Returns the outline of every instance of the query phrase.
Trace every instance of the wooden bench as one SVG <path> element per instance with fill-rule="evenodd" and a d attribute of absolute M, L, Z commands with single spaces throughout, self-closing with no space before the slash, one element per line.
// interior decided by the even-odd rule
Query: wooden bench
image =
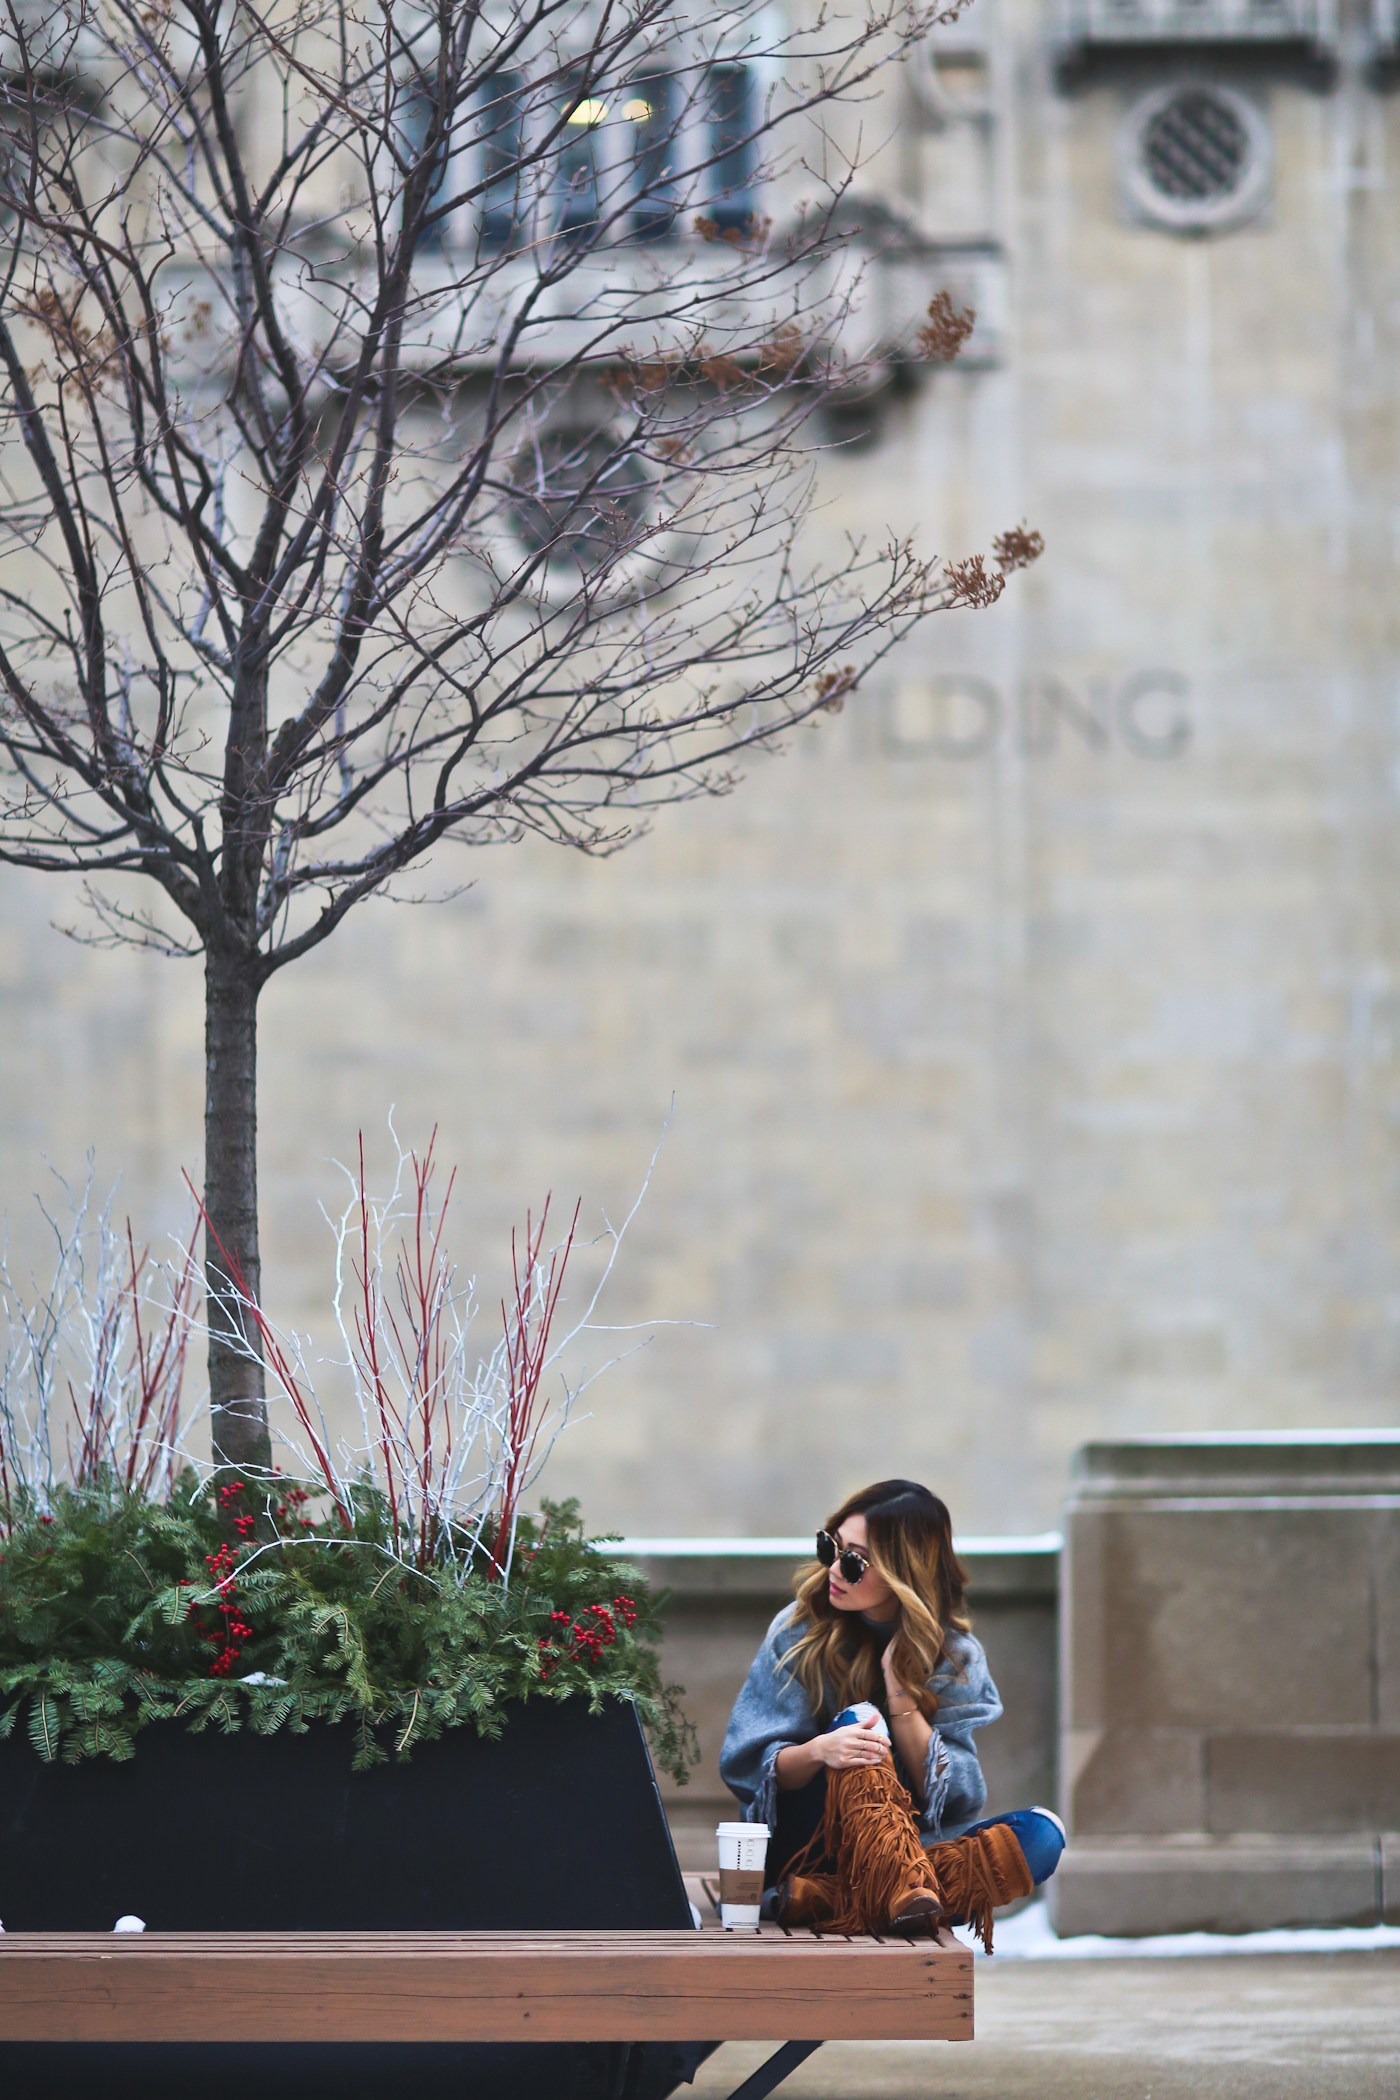
<path fill-rule="evenodd" d="M 616 2091 L 625 2092 L 626 2055 L 633 2043 L 711 2037 L 784 2043 L 732 2100 L 760 2100 L 827 2039 L 972 2039 L 973 1955 L 947 1932 L 918 1939 L 836 1938 L 772 1927 L 725 1933 L 712 1912 L 701 1930 L 529 1932 L 10 1934 L 0 1938 L 0 2042 L 606 2042 L 622 2045 Z"/>

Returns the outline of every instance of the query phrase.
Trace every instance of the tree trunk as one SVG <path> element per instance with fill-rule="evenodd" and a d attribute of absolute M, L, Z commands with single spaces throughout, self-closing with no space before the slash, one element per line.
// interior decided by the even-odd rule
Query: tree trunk
<path fill-rule="evenodd" d="M 239 1299 L 262 1303 L 257 1203 L 256 1055 L 257 987 L 255 958 L 211 949 L 206 954 L 205 1262 L 209 1315 L 209 1374 L 214 1465 L 263 1478 L 271 1472 L 271 1448 L 265 1397 L 265 1375 L 259 1336 Z M 236 1295 L 229 1287 L 235 1275 L 242 1281 Z"/>

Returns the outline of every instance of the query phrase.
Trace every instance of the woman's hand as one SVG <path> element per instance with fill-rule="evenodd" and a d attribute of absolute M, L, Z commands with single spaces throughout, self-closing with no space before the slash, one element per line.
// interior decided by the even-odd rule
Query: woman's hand
<path fill-rule="evenodd" d="M 823 1765 L 835 1770 L 878 1764 L 891 1754 L 888 1738 L 880 1730 L 880 1715 L 873 1715 L 864 1722 L 848 1724 L 830 1731 L 814 1740 L 810 1747 Z"/>
<path fill-rule="evenodd" d="M 786 1744 L 778 1752 L 774 1765 L 776 1782 L 780 1790 L 793 1790 L 807 1785 L 817 1777 L 822 1767 L 838 1770 L 873 1766 L 892 1754 L 888 1739 L 877 1731 L 880 1719 L 878 1713 L 865 1722 L 848 1724 L 812 1738 L 802 1744 Z"/>
<path fill-rule="evenodd" d="M 885 1648 L 881 1656 L 892 1734 L 898 1742 L 900 1756 L 909 1775 L 910 1789 L 917 1803 L 922 1807 L 924 1798 L 918 1776 L 923 1769 L 933 1731 L 923 1714 L 916 1696 L 894 1675 L 893 1658 L 897 1635 Z"/>
<path fill-rule="evenodd" d="M 914 1697 L 893 1673 L 893 1657 L 898 1634 L 887 1645 L 881 1656 L 881 1664 L 888 1701 L 908 1704 Z"/>

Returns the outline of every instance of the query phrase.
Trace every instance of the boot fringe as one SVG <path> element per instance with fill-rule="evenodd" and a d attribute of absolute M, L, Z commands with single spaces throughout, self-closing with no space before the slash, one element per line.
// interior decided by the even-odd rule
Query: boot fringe
<path fill-rule="evenodd" d="M 823 1824 L 786 1870 L 793 1884 L 802 1881 L 802 1917 L 791 1920 L 837 1934 L 888 1933 L 897 1904 L 915 1888 L 930 1889 L 938 1900 L 938 1915 L 965 1921 L 989 1955 L 992 1951 L 993 1910 L 1030 1893 L 1034 1882 L 1014 1830 L 1003 1823 L 926 1849 L 921 1842 L 911 1799 L 887 1760 L 878 1765 L 829 1772 Z M 835 1864 L 835 1873 L 821 1871 L 828 1861 Z"/>

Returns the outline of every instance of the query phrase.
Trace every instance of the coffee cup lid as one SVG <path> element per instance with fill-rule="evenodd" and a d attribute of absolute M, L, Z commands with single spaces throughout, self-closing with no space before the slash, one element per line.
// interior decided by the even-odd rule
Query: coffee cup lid
<path fill-rule="evenodd" d="M 735 1836 L 761 1836 L 766 1840 L 771 1834 L 767 1823 L 729 1821 L 719 1823 L 716 1827 L 716 1835 Z"/>

